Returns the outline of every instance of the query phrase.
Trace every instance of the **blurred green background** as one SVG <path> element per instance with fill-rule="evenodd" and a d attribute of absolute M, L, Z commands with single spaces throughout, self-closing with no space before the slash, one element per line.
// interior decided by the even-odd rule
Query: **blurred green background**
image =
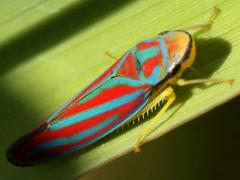
<path fill-rule="evenodd" d="M 0 7 L 0 139 L 0 179 L 72 179 L 128 152 L 133 146 L 143 124 L 122 135 L 99 144 L 88 152 L 47 163 L 36 167 L 22 168 L 16 167 L 7 162 L 5 155 L 7 149 L 10 144 L 37 124 L 61 104 L 89 83 L 105 70 L 113 62 L 103 55 L 107 51 L 117 57 L 121 55 L 135 43 L 145 38 L 154 36 L 160 32 L 203 22 L 210 16 L 212 7 L 217 5 L 222 11 L 211 30 L 199 35 L 197 61 L 193 66 L 199 75 L 193 72 L 187 74 L 187 78 L 209 77 L 224 78 L 236 78 L 236 83 L 231 87 L 225 85 L 185 87 L 177 91 L 177 100 L 175 104 L 162 119 L 167 121 L 150 136 L 148 140 L 161 136 L 172 129 L 193 119 L 194 120 L 154 141 L 143 146 L 143 152 L 139 154 L 131 153 L 111 162 L 105 166 L 91 172 L 82 179 L 198 179 L 236 179 L 239 159 L 239 100 L 238 96 L 240 91 L 240 50 L 240 30 L 239 12 L 240 0 L 201 0 L 197 1 L 187 0 L 174 0 L 170 2 L 162 0 L 51 0 L 47 1 L 41 0 L 0 0 Z M 209 111 L 221 104 L 223 105 L 211 111 Z M 201 116 L 204 112 L 209 112 Z M 227 103 L 230 99 L 234 99 Z"/>

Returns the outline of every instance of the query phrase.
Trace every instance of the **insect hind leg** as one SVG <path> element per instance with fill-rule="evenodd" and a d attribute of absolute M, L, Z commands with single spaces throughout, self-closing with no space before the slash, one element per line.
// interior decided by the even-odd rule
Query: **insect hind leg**
<path fill-rule="evenodd" d="M 142 129 L 135 145 L 134 150 L 136 152 L 140 152 L 140 147 L 143 143 L 146 137 L 157 127 L 159 123 L 158 123 L 162 116 L 167 110 L 174 101 L 176 98 L 176 96 L 174 90 L 170 87 L 168 87 L 160 94 L 154 98 L 153 102 L 151 102 L 148 108 L 148 109 L 152 109 L 150 108 L 156 106 L 154 105 L 162 101 L 166 101 L 166 102 L 159 112 L 156 115 L 149 123 L 147 126 Z"/>

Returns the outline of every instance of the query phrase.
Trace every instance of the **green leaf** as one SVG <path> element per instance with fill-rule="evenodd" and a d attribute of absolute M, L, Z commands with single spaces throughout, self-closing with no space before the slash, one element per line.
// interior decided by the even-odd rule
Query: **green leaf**
<path fill-rule="evenodd" d="M 237 82 L 231 87 L 225 84 L 184 87 L 177 89 L 177 99 L 174 105 L 164 116 L 160 121 L 161 125 L 148 137 L 148 141 L 156 138 L 239 95 L 240 89 L 240 68 L 239 39 L 240 15 L 238 9 L 240 2 L 236 0 L 228 1 L 222 0 L 210 1 L 206 0 L 198 1 L 178 1 L 148 0 L 144 1 L 128 0 L 118 0 L 112 1 L 102 0 L 66 1 L 62 0 L 40 1 L 20 0 L 16 1 L 2 0 L 0 5 L 0 94 L 1 106 L 0 111 L 1 123 L 0 140 L 1 166 L 0 175 L 5 179 L 46 179 L 67 179 L 77 177 L 88 171 L 131 151 L 140 131 L 148 122 L 143 123 L 136 127 L 100 142 L 86 152 L 34 167 L 20 168 L 12 165 L 4 158 L 7 147 L 16 139 L 31 129 L 62 103 L 72 96 L 106 70 L 113 62 L 103 55 L 107 51 L 118 58 L 135 43 L 148 37 L 153 37 L 161 31 L 170 30 L 204 22 L 211 13 L 211 8 L 216 5 L 223 11 L 216 20 L 211 30 L 197 35 L 197 59 L 193 67 L 197 73 L 190 71 L 184 77 L 190 79 L 205 77 L 228 79 L 234 78 Z"/>

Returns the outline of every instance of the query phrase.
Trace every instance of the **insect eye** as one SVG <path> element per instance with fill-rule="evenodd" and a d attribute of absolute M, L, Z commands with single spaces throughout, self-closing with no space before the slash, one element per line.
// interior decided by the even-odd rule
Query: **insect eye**
<path fill-rule="evenodd" d="M 179 70 L 181 65 L 179 64 L 178 64 L 174 66 L 170 74 L 170 77 L 172 77 L 176 75 Z"/>

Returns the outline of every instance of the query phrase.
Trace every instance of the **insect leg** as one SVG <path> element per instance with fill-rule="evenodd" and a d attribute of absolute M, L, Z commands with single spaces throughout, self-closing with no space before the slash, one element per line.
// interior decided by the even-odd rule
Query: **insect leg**
<path fill-rule="evenodd" d="M 198 79 L 190 80 L 178 79 L 176 83 L 177 85 L 182 86 L 195 84 L 206 83 L 212 83 L 216 84 L 221 83 L 227 83 L 231 85 L 233 85 L 234 81 L 234 79 L 227 79 L 229 80 L 221 79 Z"/>
<path fill-rule="evenodd" d="M 113 56 L 113 55 L 106 51 L 105 53 L 105 57 L 106 56 L 110 59 L 115 61 L 119 60 Z"/>
<path fill-rule="evenodd" d="M 174 101 L 176 98 L 176 96 L 173 89 L 170 87 L 168 87 L 160 94 L 153 99 L 155 100 L 151 102 L 151 104 L 152 106 L 162 101 L 166 101 L 166 102 L 162 108 L 157 114 L 149 123 L 146 127 L 142 129 L 139 136 L 137 140 L 137 142 L 134 149 L 135 152 L 140 152 L 140 148 L 139 147 L 143 144 L 144 140 L 147 136 L 147 135 L 153 131 L 155 127 L 157 127 L 159 120 L 162 116 L 167 110 Z M 148 108 L 151 109 L 151 107 Z"/>
<path fill-rule="evenodd" d="M 221 11 L 220 9 L 215 6 L 216 7 L 213 7 L 212 13 L 208 20 L 207 21 L 207 22 L 199 24 L 197 24 L 187 27 L 182 28 L 180 29 L 187 30 L 200 29 L 198 28 L 202 29 L 206 29 L 211 28 L 212 25 L 214 21 Z"/>

